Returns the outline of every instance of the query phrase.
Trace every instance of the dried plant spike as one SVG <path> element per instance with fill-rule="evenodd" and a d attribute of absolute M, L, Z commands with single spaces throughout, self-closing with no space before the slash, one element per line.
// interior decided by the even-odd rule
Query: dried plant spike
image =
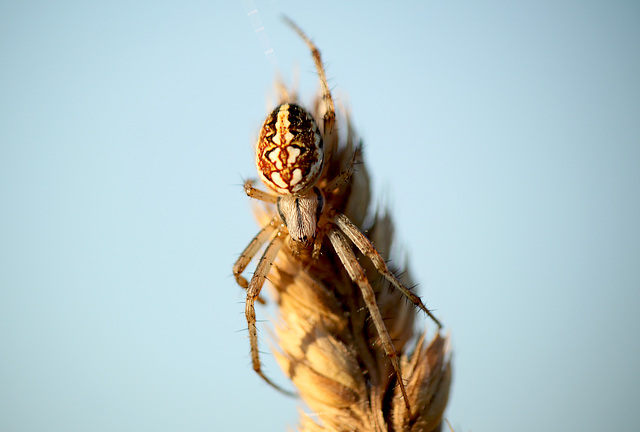
<path fill-rule="evenodd" d="M 280 102 L 269 114 L 262 126 L 256 148 L 256 165 L 259 177 L 268 191 L 257 189 L 251 181 L 247 181 L 244 188 L 247 195 L 266 204 L 255 208 L 262 229 L 249 243 L 233 266 L 234 279 L 247 291 L 245 311 L 248 326 L 253 370 L 266 382 L 280 391 L 285 391 L 263 373 L 259 354 L 255 305 L 267 280 L 277 305 L 280 319 L 276 326 L 278 350 L 274 355 L 314 415 L 301 417 L 300 431 L 405 431 L 438 431 L 448 396 L 451 375 L 450 354 L 439 332 L 441 325 L 410 287 L 411 282 L 406 274 L 399 276 L 390 270 L 384 259 L 391 249 L 393 228 L 389 217 L 367 216 L 369 204 L 369 177 L 361 158 L 362 148 L 347 117 L 337 116 L 319 50 L 296 24 L 284 18 L 309 47 L 318 73 L 322 93 L 307 110 L 283 85 L 279 86 Z M 425 348 L 423 334 L 411 355 L 406 352 L 415 336 L 413 327 L 418 307 L 437 323 L 437 334 Z M 242 277 L 245 270 L 264 248 L 250 281 Z M 344 126 L 339 135 L 335 124 L 343 121 Z"/>

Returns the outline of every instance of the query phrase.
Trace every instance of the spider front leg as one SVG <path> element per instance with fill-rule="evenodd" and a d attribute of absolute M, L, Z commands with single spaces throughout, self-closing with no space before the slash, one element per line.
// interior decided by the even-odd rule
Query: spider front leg
<path fill-rule="evenodd" d="M 356 257 L 344 235 L 336 229 L 331 229 L 328 234 L 331 243 L 353 282 L 357 284 L 361 291 L 364 300 L 380 338 L 384 350 L 391 362 L 397 377 L 398 384 L 400 387 L 408 412 L 411 413 L 411 409 L 403 380 L 397 355 L 390 336 L 385 325 L 379 309 L 376 302 L 375 294 L 371 286 L 366 277 L 363 269 L 357 261 Z"/>
<path fill-rule="evenodd" d="M 242 274 L 251 261 L 264 244 L 272 237 L 278 226 L 279 219 L 275 216 L 251 241 L 247 247 L 242 252 L 233 267 L 233 273 L 237 283 L 243 288 L 248 288 L 249 284 L 247 280 L 242 275 Z"/>
<path fill-rule="evenodd" d="M 259 299 L 260 293 L 270 271 L 276 256 L 283 243 L 279 230 L 268 244 L 256 268 L 256 270 L 248 286 L 245 308 L 245 314 L 247 321 L 250 341 L 252 365 L 255 372 L 274 388 L 288 395 L 293 395 L 295 394 L 284 389 L 269 379 L 262 370 L 261 363 L 259 357 L 257 330 L 256 324 L 255 301 Z"/>
<path fill-rule="evenodd" d="M 241 275 L 262 246 L 267 242 L 278 228 L 279 222 L 278 218 L 274 217 L 252 240 L 242 253 L 236 262 L 233 267 L 233 273 L 237 283 L 243 288 L 247 288 L 249 284 L 247 280 Z M 274 195 L 270 194 L 257 189 L 252 186 L 253 182 L 251 180 L 247 180 L 244 185 L 245 193 L 250 197 L 266 202 L 275 203 L 278 198 Z M 259 303 L 264 303 L 261 299 Z"/>
<path fill-rule="evenodd" d="M 256 323 L 255 302 L 265 303 L 260 297 L 260 293 L 270 271 L 276 256 L 283 243 L 280 218 L 276 216 L 255 236 L 243 251 L 233 267 L 234 276 L 238 284 L 247 290 L 245 309 L 245 314 L 247 321 L 250 341 L 252 365 L 255 372 L 274 388 L 288 395 L 294 395 L 293 393 L 282 388 L 269 379 L 262 370 L 259 356 L 257 330 Z M 251 180 L 247 180 L 244 185 L 245 192 L 249 197 L 270 203 L 276 203 L 278 197 L 253 187 Z M 257 265 L 250 283 L 241 275 L 258 252 L 268 241 L 267 246 Z"/>
<path fill-rule="evenodd" d="M 386 264 L 369 239 L 343 214 L 339 214 L 334 217 L 333 221 L 349 238 L 358 248 L 362 253 L 370 259 L 378 271 L 409 299 L 413 303 L 422 310 L 441 328 L 442 324 L 426 307 L 417 295 L 416 295 L 393 275 L 393 274 L 388 268 Z"/>

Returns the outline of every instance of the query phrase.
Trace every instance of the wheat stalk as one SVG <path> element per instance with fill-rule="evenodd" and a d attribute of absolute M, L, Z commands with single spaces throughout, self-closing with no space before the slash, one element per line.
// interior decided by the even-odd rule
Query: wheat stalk
<path fill-rule="evenodd" d="M 268 277 L 279 311 L 276 327 L 277 348 L 274 353 L 282 369 L 297 388 L 300 396 L 313 413 L 302 413 L 298 431 L 440 431 L 451 382 L 451 362 L 447 339 L 438 332 L 427 342 L 426 332 L 417 334 L 413 328 L 417 315 L 423 321 L 416 307 L 380 277 L 370 261 L 356 252 L 375 293 L 377 304 L 401 361 L 402 374 L 412 412 L 410 414 L 396 383 L 396 375 L 373 327 L 359 289 L 351 280 L 331 246 L 323 244 L 319 257 L 304 256 L 292 251 L 286 242 L 278 254 Z M 388 259 L 391 255 L 394 232 L 389 214 L 370 213 L 370 184 L 365 164 L 359 163 L 347 186 L 330 199 L 333 206 L 344 213 L 368 236 L 382 256 Z M 333 133 L 329 142 L 325 144 L 327 169 L 322 182 L 335 177 L 345 169 L 353 156 L 357 141 L 347 114 L 343 114 L 341 133 Z M 261 226 L 265 225 L 277 215 L 273 205 L 254 207 Z M 311 110 L 315 118 L 322 118 L 325 110 L 321 98 L 317 98 Z M 279 84 L 281 102 L 295 102 L 296 96 L 288 93 L 283 85 Z M 406 268 L 400 279 L 407 286 L 413 286 Z"/>

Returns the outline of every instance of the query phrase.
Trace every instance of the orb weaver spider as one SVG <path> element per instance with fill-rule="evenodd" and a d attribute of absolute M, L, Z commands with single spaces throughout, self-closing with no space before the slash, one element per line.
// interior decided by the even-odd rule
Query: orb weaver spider
<path fill-rule="evenodd" d="M 302 39 L 310 49 L 321 84 L 324 113 L 321 130 L 310 112 L 297 103 L 285 101 L 276 107 L 267 117 L 262 126 L 256 148 L 256 167 L 261 181 L 271 192 L 266 192 L 254 187 L 251 179 L 245 182 L 244 189 L 247 196 L 274 205 L 278 212 L 251 241 L 234 264 L 233 271 L 237 283 L 247 290 L 245 313 L 248 325 L 252 365 L 255 372 L 270 385 L 285 393 L 290 393 L 276 384 L 263 372 L 259 356 L 255 307 L 255 301 L 261 301 L 260 293 L 280 249 L 286 245 L 296 259 L 307 263 L 318 258 L 327 239 L 352 282 L 359 288 L 385 353 L 391 362 L 407 409 L 411 412 L 397 354 L 376 302 L 376 296 L 349 242 L 371 261 L 378 272 L 416 306 L 425 312 L 440 328 L 441 324 L 426 307 L 419 298 L 394 275 L 369 239 L 341 210 L 337 191 L 348 186 L 361 154 L 361 147 L 357 147 L 349 164 L 338 173 L 330 173 L 328 164 L 335 149 L 329 144 L 325 149 L 325 143 L 334 142 L 335 107 L 327 81 L 319 50 L 300 28 L 290 20 L 284 19 Z M 251 261 L 266 244 L 250 282 L 241 275 Z"/>

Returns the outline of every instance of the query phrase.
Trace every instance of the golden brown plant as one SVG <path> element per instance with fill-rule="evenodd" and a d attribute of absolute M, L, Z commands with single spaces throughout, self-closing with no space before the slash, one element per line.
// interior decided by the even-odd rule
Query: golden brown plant
<path fill-rule="evenodd" d="M 297 97 L 279 86 L 281 103 L 265 122 L 258 147 L 258 164 L 262 180 L 276 195 L 260 191 L 249 182 L 244 186 L 247 194 L 267 203 L 256 207 L 256 213 L 263 230 L 245 250 L 234 267 L 234 273 L 239 283 L 248 290 L 246 311 L 250 335 L 254 369 L 268 382 L 275 386 L 262 372 L 258 356 L 254 304 L 259 298 L 261 285 L 268 278 L 279 309 L 279 320 L 276 326 L 278 349 L 275 354 L 285 374 L 290 378 L 313 414 L 302 414 L 299 431 L 439 431 L 447 401 L 451 379 L 451 364 L 446 339 L 440 336 L 440 328 L 427 344 L 425 334 L 418 336 L 414 333 L 414 321 L 420 308 L 431 316 L 420 300 L 407 287 L 412 284 L 406 271 L 400 278 L 391 273 L 381 257 L 389 257 L 392 249 L 393 227 L 389 215 L 368 214 L 370 203 L 369 176 L 360 158 L 360 146 L 346 114 L 337 124 L 344 127 L 340 131 L 334 126 L 335 114 L 318 51 L 300 30 L 292 24 L 311 48 L 320 75 L 323 92 L 308 111 L 312 119 L 324 119 L 322 132 L 310 125 L 307 139 L 312 143 L 321 137 L 320 152 L 324 162 L 319 168 L 310 163 L 309 184 L 293 192 L 289 190 L 305 181 L 284 173 L 274 178 L 264 165 L 261 154 L 274 155 L 273 145 L 264 150 L 264 140 L 283 130 L 275 140 L 277 145 L 287 132 L 281 125 L 295 115 L 304 124 L 308 119 L 297 111 Z M 267 247 L 250 282 L 240 275 L 264 243 Z M 317 220 L 305 227 L 305 210 L 299 210 L 305 198 Z M 304 154 L 292 140 L 274 152 L 280 155 L 294 145 L 296 155 Z M 287 153 L 280 163 L 297 159 Z"/>

